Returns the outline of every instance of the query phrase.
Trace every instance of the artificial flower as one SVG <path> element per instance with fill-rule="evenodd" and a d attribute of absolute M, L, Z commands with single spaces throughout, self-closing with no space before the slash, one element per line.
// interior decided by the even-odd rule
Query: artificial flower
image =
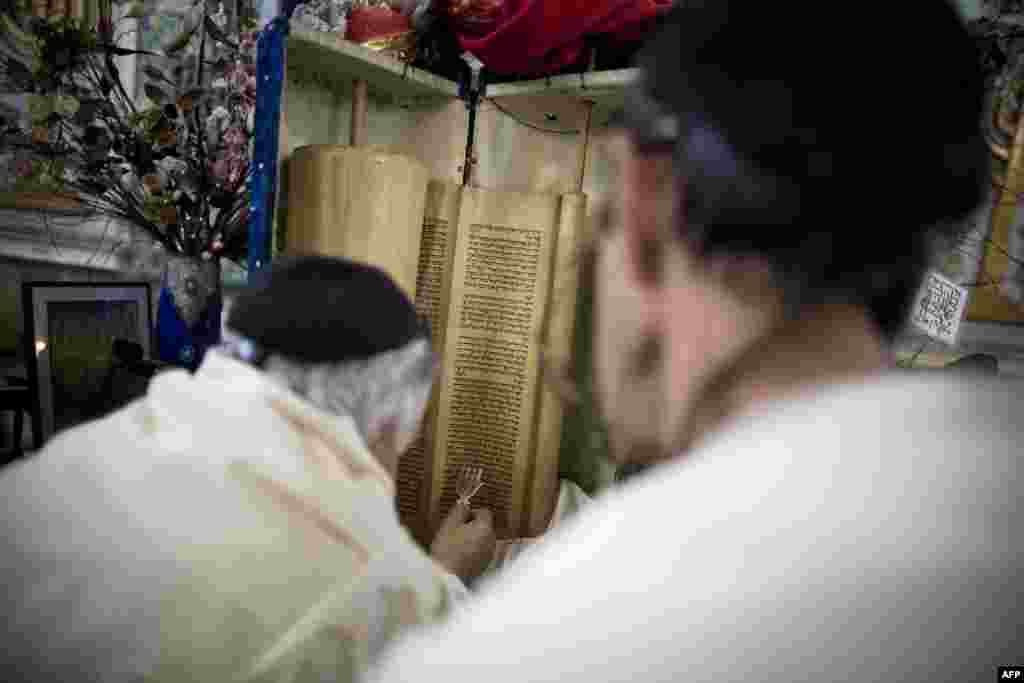
<path fill-rule="evenodd" d="M 229 69 L 228 76 L 237 87 L 244 86 L 250 79 L 255 78 L 256 72 L 255 65 L 237 62 Z"/>
<path fill-rule="evenodd" d="M 188 172 L 189 166 L 187 162 L 179 158 L 169 156 L 161 159 L 155 162 L 157 167 L 166 174 L 174 176 L 179 176 Z"/>
<path fill-rule="evenodd" d="M 250 53 L 255 51 L 257 43 L 257 31 L 243 31 L 241 34 L 239 44 L 240 50 L 244 53 Z"/>
<path fill-rule="evenodd" d="M 137 175 L 133 170 L 122 168 L 118 178 L 118 184 L 122 190 L 132 195 L 136 194 L 141 187 L 141 183 Z"/>
<path fill-rule="evenodd" d="M 157 61 L 140 57 L 139 79 L 152 103 L 141 110 L 118 83 L 119 73 L 112 58 L 125 53 L 112 44 L 117 27 L 109 15 L 109 3 L 100 8 L 100 18 L 88 27 L 62 17 L 53 22 L 26 22 L 24 51 L 32 56 L 17 71 L 36 81 L 3 102 L 25 119 L 24 124 L 0 130 L 0 152 L 29 148 L 25 154 L 8 155 L 8 176 L 23 188 L 46 186 L 79 194 L 87 205 L 100 207 L 114 215 L 135 217 L 137 225 L 165 248 L 193 258 L 222 257 L 237 259 L 244 253 L 247 212 L 237 210 L 248 190 L 256 80 L 254 60 L 257 38 L 247 19 L 255 11 L 248 0 L 239 9 L 245 30 L 229 21 L 220 28 L 227 35 L 206 42 L 207 69 L 197 73 L 200 26 L 221 23 L 228 16 L 209 1 L 193 5 L 186 13 L 183 31 L 173 38 L 178 48 Z M 172 6 L 175 0 L 129 0 L 129 17 L 144 22 Z"/>
<path fill-rule="evenodd" d="M 224 106 L 217 106 L 212 111 L 205 121 L 205 129 L 207 140 L 207 144 L 211 146 L 216 146 L 225 130 L 229 124 L 231 116 L 229 111 Z"/>
<path fill-rule="evenodd" d="M 210 163 L 210 173 L 215 179 L 221 182 L 226 181 L 230 172 L 230 166 L 227 160 L 223 158 L 219 158 Z"/>
<path fill-rule="evenodd" d="M 175 225 L 178 221 L 178 210 L 176 206 L 172 205 L 168 205 L 160 208 L 159 213 L 159 222 L 164 225 Z"/>
<path fill-rule="evenodd" d="M 172 127 L 168 127 L 160 130 L 157 134 L 157 142 L 159 145 L 168 147 L 173 146 L 178 143 L 178 133 L 176 129 Z"/>
<path fill-rule="evenodd" d="M 248 143 L 248 137 L 245 132 L 239 127 L 235 126 L 227 129 L 224 134 L 224 142 L 228 149 L 236 151 L 243 149 Z"/>
<path fill-rule="evenodd" d="M 26 97 L 26 103 L 29 116 L 32 121 L 42 121 L 48 118 L 52 114 L 54 110 L 52 97 L 35 94 L 28 94 Z"/>
<path fill-rule="evenodd" d="M 97 22 L 97 34 L 103 44 L 111 44 L 113 35 L 113 23 L 111 17 L 107 16 L 99 18 Z"/>
<path fill-rule="evenodd" d="M 159 174 L 155 173 L 147 174 L 142 177 L 142 184 L 145 189 L 151 193 L 157 193 L 162 189 L 164 184 Z"/>
<path fill-rule="evenodd" d="M 79 101 L 75 97 L 64 95 L 55 98 L 54 107 L 55 112 L 64 117 L 71 118 L 78 112 L 80 105 Z"/>
<path fill-rule="evenodd" d="M 238 186 L 247 170 L 248 166 L 247 162 L 240 158 L 229 159 L 229 171 L 227 179 L 227 185 L 233 188 Z"/>
<path fill-rule="evenodd" d="M 246 79 L 248 80 L 240 87 L 240 93 L 244 102 L 247 106 L 252 107 L 255 105 L 257 92 L 257 82 L 255 76 Z"/>
<path fill-rule="evenodd" d="M 20 178 L 26 178 L 32 175 L 35 169 L 32 160 L 25 158 L 21 158 L 14 161 L 13 168 L 16 176 Z"/>

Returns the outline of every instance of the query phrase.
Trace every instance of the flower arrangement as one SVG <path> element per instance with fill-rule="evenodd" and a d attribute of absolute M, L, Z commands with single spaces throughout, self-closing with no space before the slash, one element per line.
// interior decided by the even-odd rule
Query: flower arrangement
<path fill-rule="evenodd" d="M 208 260 L 222 257 L 241 262 L 246 255 L 253 120 L 256 92 L 253 8 L 239 3 L 228 11 L 219 0 L 189 0 L 181 31 L 158 53 L 121 47 L 124 36 L 132 32 L 130 22 L 169 10 L 161 0 L 144 0 L 127 5 L 115 21 L 110 0 L 101 0 L 94 26 L 69 17 L 38 18 L 22 12 L 1 17 L 0 72 L 0 103 L 6 111 L 0 122 L 0 150 L 10 157 L 9 176 L 16 191 L 49 191 L 72 195 L 82 206 L 129 222 L 171 253 Z M 138 97 L 127 91 L 118 66 L 119 58 L 133 55 L 140 61 Z"/>
<path fill-rule="evenodd" d="M 992 153 L 993 182 L 998 187 L 1005 187 L 1010 147 L 1020 121 L 1021 104 L 1024 100 L 1024 16 L 1021 12 L 1024 7 L 1019 0 L 985 0 L 982 4 L 983 14 L 967 23 L 974 38 L 985 79 L 986 91 L 985 111 L 982 120 L 982 128 Z"/>

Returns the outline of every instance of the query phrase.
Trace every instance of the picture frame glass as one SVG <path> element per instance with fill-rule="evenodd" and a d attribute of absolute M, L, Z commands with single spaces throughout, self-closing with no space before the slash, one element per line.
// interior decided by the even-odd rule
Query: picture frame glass
<path fill-rule="evenodd" d="M 102 415 L 105 407 L 104 382 L 113 362 L 113 340 L 122 339 L 140 344 L 143 342 L 139 322 L 142 313 L 136 300 L 84 300 L 80 301 L 53 301 L 47 307 L 47 321 L 50 370 L 50 390 L 52 398 L 55 433 Z"/>
<path fill-rule="evenodd" d="M 151 358 L 152 319 L 150 287 L 148 283 L 25 283 L 24 289 L 26 300 L 26 353 L 35 361 L 30 363 L 30 378 L 37 397 L 39 418 L 44 441 L 61 431 L 100 417 L 109 412 L 113 404 L 108 380 L 114 367 L 114 340 L 122 340 L 141 345 L 145 358 Z"/>

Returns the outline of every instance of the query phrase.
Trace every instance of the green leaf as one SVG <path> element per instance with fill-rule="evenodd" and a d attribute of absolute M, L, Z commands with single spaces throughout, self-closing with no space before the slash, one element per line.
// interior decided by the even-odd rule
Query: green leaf
<path fill-rule="evenodd" d="M 140 19 L 151 15 L 153 12 L 147 10 L 145 4 L 141 2 L 134 2 L 124 16 L 125 18 Z"/>
<path fill-rule="evenodd" d="M 195 33 L 195 28 L 179 34 L 180 35 L 165 48 L 165 53 L 168 55 L 173 55 L 183 50 L 191 41 Z"/>
<path fill-rule="evenodd" d="M 62 179 L 66 165 L 63 159 L 54 159 L 50 164 L 48 171 L 51 177 L 58 181 Z"/>
<path fill-rule="evenodd" d="M 30 119 L 34 122 L 38 122 L 46 120 L 54 111 L 54 97 L 35 94 L 28 94 L 26 97 L 26 104 Z"/>
<path fill-rule="evenodd" d="M 24 49 L 30 50 L 34 48 L 38 42 L 36 38 L 23 30 L 8 14 L 4 13 L 0 15 L 0 26 L 4 35 L 8 38 L 16 45 Z"/>
<path fill-rule="evenodd" d="M 78 111 L 80 106 L 80 103 L 75 97 L 65 95 L 56 97 L 54 104 L 54 110 L 63 117 L 74 117 Z"/>

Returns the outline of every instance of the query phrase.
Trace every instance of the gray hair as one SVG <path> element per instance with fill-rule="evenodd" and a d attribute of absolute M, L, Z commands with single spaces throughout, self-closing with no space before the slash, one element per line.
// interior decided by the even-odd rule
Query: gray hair
<path fill-rule="evenodd" d="M 419 338 L 397 349 L 377 354 L 367 359 L 337 363 L 309 364 L 297 362 L 278 355 L 269 355 L 264 364 L 264 370 L 318 407 L 333 414 L 351 416 L 365 439 L 370 440 L 385 421 L 394 420 L 399 434 L 410 440 L 418 429 L 424 413 L 436 373 L 437 359 L 427 338 Z"/>
<path fill-rule="evenodd" d="M 366 359 L 334 363 L 311 364 L 293 360 L 277 354 L 265 354 L 252 342 L 225 329 L 223 349 L 231 355 L 244 361 L 259 364 L 265 372 L 319 408 L 332 414 L 350 416 L 368 443 L 384 422 L 392 421 L 403 442 L 410 441 L 418 430 L 437 372 L 438 360 L 428 338 L 420 337 L 397 349 L 377 354 Z"/>

